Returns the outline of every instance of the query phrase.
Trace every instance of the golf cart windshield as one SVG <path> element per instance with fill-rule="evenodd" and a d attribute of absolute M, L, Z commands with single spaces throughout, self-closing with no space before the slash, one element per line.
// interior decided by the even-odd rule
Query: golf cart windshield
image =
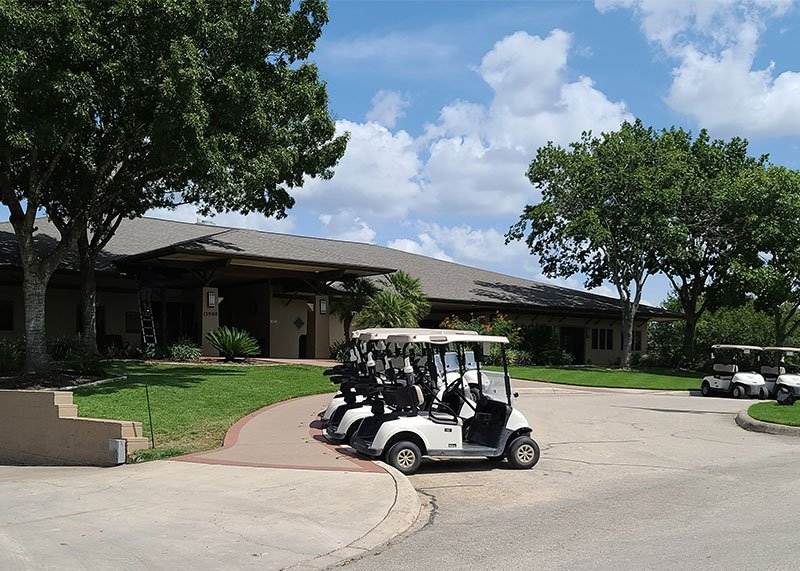
<path fill-rule="evenodd" d="M 717 345 L 712 347 L 713 353 L 713 360 L 715 365 L 736 365 L 739 372 L 758 372 L 761 365 L 762 354 L 763 349 L 761 347 L 749 346 Z"/>

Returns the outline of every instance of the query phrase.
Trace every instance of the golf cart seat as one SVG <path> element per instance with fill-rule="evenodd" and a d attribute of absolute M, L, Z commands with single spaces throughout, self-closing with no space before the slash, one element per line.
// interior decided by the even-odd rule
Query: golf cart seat
<path fill-rule="evenodd" d="M 760 371 L 763 377 L 772 377 L 776 378 L 786 373 L 785 367 L 779 366 L 771 366 L 763 365 Z"/>
<path fill-rule="evenodd" d="M 738 372 L 738 366 L 735 364 L 726 364 L 714 363 L 713 368 L 715 375 L 722 378 L 727 377 L 731 377 Z"/>
<path fill-rule="evenodd" d="M 483 396 L 477 404 L 474 416 L 471 420 L 467 431 L 465 440 L 470 443 L 496 448 L 511 413 L 511 407 L 506 403 Z"/>
<path fill-rule="evenodd" d="M 384 403 L 395 408 L 415 408 L 421 406 L 424 402 L 424 395 L 420 385 L 411 385 L 384 391 Z"/>

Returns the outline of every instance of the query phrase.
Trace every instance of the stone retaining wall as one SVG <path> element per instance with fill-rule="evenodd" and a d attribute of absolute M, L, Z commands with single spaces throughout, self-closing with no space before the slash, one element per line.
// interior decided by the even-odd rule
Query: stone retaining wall
<path fill-rule="evenodd" d="M 124 463 L 126 456 L 137 450 L 150 447 L 139 422 L 80 418 L 71 391 L 0 390 L 0 463 L 7 464 L 42 465 L 80 465 L 111 466 Z"/>

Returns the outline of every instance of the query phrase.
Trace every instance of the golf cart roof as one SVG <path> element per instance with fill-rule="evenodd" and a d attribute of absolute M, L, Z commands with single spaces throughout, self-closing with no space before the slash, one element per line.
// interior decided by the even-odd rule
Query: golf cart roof
<path fill-rule="evenodd" d="M 800 348 L 792 347 L 764 347 L 764 351 L 778 352 L 787 353 L 796 353 L 800 354 Z"/>
<path fill-rule="evenodd" d="M 438 331 L 429 331 L 425 333 L 401 333 L 390 336 L 386 341 L 394 343 L 429 343 L 434 344 L 465 343 L 491 343 L 508 344 L 509 342 L 507 338 L 503 336 L 494 336 L 480 335 L 474 332 L 461 332 L 449 330 L 442 330 Z"/>
<path fill-rule="evenodd" d="M 712 346 L 712 349 L 717 350 L 717 349 L 728 350 L 755 351 L 763 351 L 764 349 L 758 346 L 740 345 L 717 344 Z"/>
<path fill-rule="evenodd" d="M 451 330 L 420 328 L 368 328 L 357 330 L 352 333 L 352 338 L 364 341 L 376 340 L 374 341 L 387 340 L 388 336 L 399 335 L 423 335 L 427 334 L 432 335 L 452 334 L 459 335 L 476 335 L 475 331 L 461 330 Z"/>

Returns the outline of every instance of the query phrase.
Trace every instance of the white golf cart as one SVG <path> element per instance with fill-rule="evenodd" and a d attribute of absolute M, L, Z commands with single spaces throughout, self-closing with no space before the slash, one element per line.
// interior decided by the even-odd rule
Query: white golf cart
<path fill-rule="evenodd" d="M 398 354 L 399 345 L 388 340 L 390 335 L 403 334 L 433 334 L 476 335 L 473 331 L 412 328 L 375 328 L 353 332 L 359 342 L 365 346 L 375 343 L 382 354 L 377 362 L 371 358 L 372 352 L 367 353 L 368 369 L 375 373 L 375 381 L 372 387 L 366 384 L 360 386 L 360 393 L 356 400 L 346 404 L 342 396 L 335 396 L 322 416 L 325 426 L 324 436 L 328 441 L 336 443 L 348 443 L 363 419 L 373 415 L 374 400 L 381 398 L 381 389 L 384 385 L 392 386 L 409 384 L 407 379 L 411 379 L 414 372 L 409 356 Z M 447 371 L 456 370 L 458 365 L 451 360 L 448 353 Z M 391 357 L 387 351 L 389 345 L 395 346 L 395 354 Z M 445 376 L 440 360 L 436 360 L 440 375 Z M 444 382 L 443 378 L 435 381 L 438 386 Z M 436 388 L 431 388 L 435 392 Z"/>
<path fill-rule="evenodd" d="M 779 403 L 793 404 L 797 397 L 800 397 L 800 376 L 797 372 L 800 359 L 800 348 L 786 347 L 765 347 L 761 370 L 762 375 L 765 379 L 770 395 L 776 398 Z"/>
<path fill-rule="evenodd" d="M 742 345 L 727 345 L 720 344 L 712 346 L 713 374 L 705 377 L 702 382 L 701 389 L 703 396 L 709 396 L 715 393 L 727 394 L 735 398 L 744 398 L 748 397 L 767 398 L 768 390 L 764 377 L 756 371 L 760 369 L 760 356 L 763 351 L 762 347 Z"/>
<path fill-rule="evenodd" d="M 446 389 L 444 398 L 432 404 L 429 410 L 407 415 L 386 414 L 364 419 L 351 441 L 351 445 L 358 453 L 370 457 L 382 457 L 385 461 L 405 474 L 411 474 L 419 468 L 423 456 L 440 458 L 465 457 L 486 457 L 493 460 L 502 460 L 505 456 L 512 467 L 522 469 L 532 468 L 539 461 L 540 451 L 538 445 L 531 437 L 532 429 L 523 414 L 512 407 L 512 395 L 505 354 L 508 338 L 496 336 L 447 334 L 402 335 L 390 336 L 387 341 L 398 343 L 416 343 L 431 347 L 450 345 L 463 355 L 466 346 L 474 346 L 476 370 L 463 372 L 463 376 L 474 376 L 478 389 L 478 402 L 472 403 L 465 379 L 457 379 L 452 384 L 454 390 Z M 489 343 L 501 345 L 504 373 L 481 371 L 482 346 Z M 408 398 L 418 395 L 417 408 L 423 405 L 421 393 L 408 390 Z M 474 407 L 470 415 L 463 414 L 458 410 L 465 406 Z M 460 403 L 455 404 L 452 397 L 458 394 Z"/>

